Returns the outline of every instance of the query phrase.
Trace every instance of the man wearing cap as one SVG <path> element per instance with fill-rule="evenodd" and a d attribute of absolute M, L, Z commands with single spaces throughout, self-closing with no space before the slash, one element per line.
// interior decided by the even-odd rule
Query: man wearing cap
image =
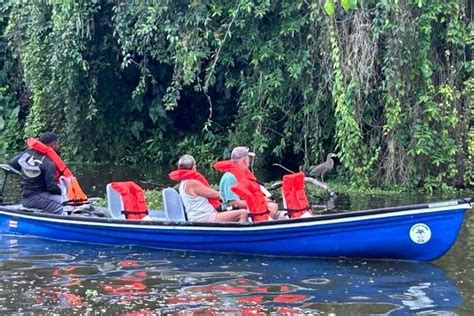
<path fill-rule="evenodd" d="M 190 155 L 186 154 L 181 156 L 178 162 L 178 170 L 173 171 L 169 175 L 172 180 L 180 181 L 179 192 L 183 202 L 187 216 L 190 221 L 203 222 L 225 222 L 234 221 L 243 222 L 247 221 L 248 214 L 246 209 L 233 210 L 228 212 L 217 212 L 215 207 L 219 205 L 219 193 L 211 188 L 207 180 L 197 171 L 195 159 Z"/>
<path fill-rule="evenodd" d="M 61 191 L 56 181 L 56 168 L 54 162 L 46 155 L 30 147 L 25 151 L 15 156 L 9 163 L 12 167 L 22 172 L 21 183 L 21 204 L 25 207 L 39 209 L 49 213 L 61 214 L 63 210 L 61 195 Z M 56 134 L 52 132 L 46 132 L 40 137 L 40 142 L 58 152 L 58 138 Z"/>
<path fill-rule="evenodd" d="M 223 203 L 223 209 L 236 209 L 247 208 L 247 203 L 230 189 L 237 184 L 237 178 L 229 171 L 224 173 L 220 180 L 219 189 Z M 254 157 L 255 153 L 250 151 L 248 147 L 238 146 L 233 149 L 231 153 L 231 159 L 230 161 L 240 167 L 241 169 L 251 171 L 249 170 L 250 162 L 250 157 Z M 278 204 L 271 202 L 268 198 L 268 209 L 271 215 L 273 219 L 278 210 Z"/>

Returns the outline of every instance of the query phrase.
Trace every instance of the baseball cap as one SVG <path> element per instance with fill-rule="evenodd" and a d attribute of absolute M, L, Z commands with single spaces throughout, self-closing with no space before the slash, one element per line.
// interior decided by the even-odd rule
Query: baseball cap
<path fill-rule="evenodd" d="M 250 151 L 248 147 L 240 146 L 234 148 L 231 153 L 231 158 L 232 160 L 236 160 L 242 158 L 246 156 L 249 156 L 254 157 L 255 155 L 255 153 Z"/>

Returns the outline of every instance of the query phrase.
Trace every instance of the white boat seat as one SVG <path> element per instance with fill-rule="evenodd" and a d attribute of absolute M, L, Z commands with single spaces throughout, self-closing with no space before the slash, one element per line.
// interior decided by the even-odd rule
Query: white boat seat
<path fill-rule="evenodd" d="M 107 207 L 113 219 L 126 219 L 125 215 L 121 211 L 124 210 L 124 206 L 123 201 L 121 196 L 117 191 L 112 188 L 112 184 L 110 183 L 106 185 Z"/>
<path fill-rule="evenodd" d="M 157 220 L 162 221 L 167 220 L 167 218 L 165 212 L 162 210 L 149 210 L 149 212 L 148 216 L 153 220 Z"/>
<path fill-rule="evenodd" d="M 172 221 L 187 221 L 187 218 L 182 200 L 178 192 L 173 188 L 165 188 L 162 192 L 164 210 L 167 220 Z"/>
<path fill-rule="evenodd" d="M 61 190 L 61 196 L 63 203 L 67 206 L 73 206 L 72 209 L 73 209 L 78 206 L 86 204 L 90 204 L 91 202 L 100 200 L 100 198 L 89 198 L 84 195 L 87 199 L 88 200 L 72 201 L 68 201 L 68 193 L 69 188 L 68 183 L 68 180 L 71 184 L 73 180 L 77 181 L 74 176 L 69 177 L 63 176 L 61 176 L 59 180 L 59 186 Z"/>

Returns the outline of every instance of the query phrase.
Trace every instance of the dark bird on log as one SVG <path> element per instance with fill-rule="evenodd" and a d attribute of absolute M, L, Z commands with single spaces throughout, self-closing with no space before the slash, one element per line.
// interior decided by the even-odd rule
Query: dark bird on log
<path fill-rule="evenodd" d="M 334 162 L 332 159 L 333 157 L 337 157 L 337 155 L 333 153 L 329 153 L 327 156 L 326 161 L 316 166 L 311 167 L 309 172 L 309 176 L 314 178 L 317 179 L 320 177 L 322 182 L 324 183 L 323 175 L 324 177 L 324 175 L 332 170 L 334 166 Z"/>

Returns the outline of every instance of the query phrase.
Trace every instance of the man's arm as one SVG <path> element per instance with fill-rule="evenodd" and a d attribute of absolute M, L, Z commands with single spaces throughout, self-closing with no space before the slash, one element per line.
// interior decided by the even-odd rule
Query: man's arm
<path fill-rule="evenodd" d="M 220 197 L 219 192 L 211 188 L 206 186 L 200 182 L 196 180 L 192 180 L 188 183 L 187 187 L 193 192 L 190 192 L 200 196 L 208 198 L 216 198 L 218 199 Z"/>
<path fill-rule="evenodd" d="M 54 164 L 46 162 L 42 164 L 44 177 L 45 182 L 47 191 L 52 194 L 61 195 L 61 191 L 59 186 L 56 182 L 56 170 Z"/>
<path fill-rule="evenodd" d="M 235 209 L 240 209 L 247 208 L 247 204 L 245 200 L 230 200 L 229 202 L 228 200 L 228 205 L 232 206 Z"/>

